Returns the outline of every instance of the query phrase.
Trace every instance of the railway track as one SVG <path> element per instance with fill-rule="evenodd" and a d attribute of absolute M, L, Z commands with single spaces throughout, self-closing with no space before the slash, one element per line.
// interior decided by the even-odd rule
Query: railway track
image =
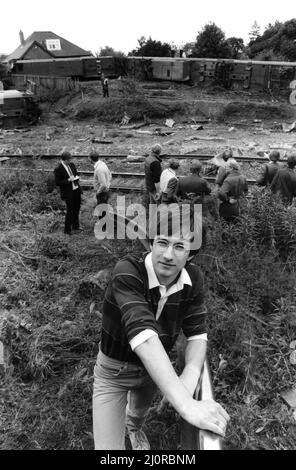
<path fill-rule="evenodd" d="M 145 177 L 144 173 L 122 172 L 112 172 L 112 183 L 110 189 L 113 192 L 119 191 L 128 192 L 139 192 L 141 193 L 145 191 Z M 93 172 L 89 171 L 79 171 L 80 176 L 85 176 L 88 178 L 81 178 L 80 181 L 81 187 L 85 189 L 91 189 L 93 186 L 92 180 Z M 28 171 L 32 173 L 43 172 L 49 174 L 53 174 L 53 171 L 48 169 L 34 169 L 19 167 L 16 168 L 12 167 L 1 167 L 1 170 L 14 171 Z M 204 177 L 210 183 L 215 183 L 215 177 Z M 256 179 L 248 179 L 248 184 L 251 186 L 256 184 Z"/>
<path fill-rule="evenodd" d="M 206 161 L 214 157 L 214 154 L 162 154 L 162 159 L 169 159 L 171 158 L 183 160 L 198 159 L 201 161 Z M 4 154 L 0 156 L 9 158 L 26 159 L 49 159 L 47 160 L 56 159 L 60 159 L 60 155 L 56 154 L 49 155 L 45 154 L 24 154 L 22 155 L 18 154 L 6 155 Z M 264 157 L 256 156 L 258 157 L 249 157 L 239 156 L 235 158 L 238 162 L 245 163 L 266 163 L 268 160 Z M 105 159 L 125 159 L 129 156 L 126 154 L 100 154 L 100 158 Z M 88 155 L 80 154 L 81 155 L 73 155 L 73 158 L 81 159 L 82 158 L 88 158 Z M 139 155 L 139 157 L 145 158 L 145 155 Z M 280 161 L 284 162 L 286 160 L 282 159 Z"/>

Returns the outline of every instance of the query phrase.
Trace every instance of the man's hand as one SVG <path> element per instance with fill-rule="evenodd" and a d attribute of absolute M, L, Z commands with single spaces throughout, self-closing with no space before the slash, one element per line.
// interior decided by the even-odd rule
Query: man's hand
<path fill-rule="evenodd" d="M 228 414 L 219 403 L 211 400 L 207 400 L 201 401 L 192 400 L 190 407 L 186 406 L 186 410 L 182 416 L 187 422 L 199 428 L 211 431 L 223 437 L 225 436 L 226 427 L 228 422 L 230 418 Z"/>
<path fill-rule="evenodd" d="M 69 182 L 73 182 L 75 179 L 75 177 L 73 176 L 69 176 L 68 180 Z"/>
<path fill-rule="evenodd" d="M 238 200 L 234 198 L 230 198 L 229 201 L 230 204 L 235 204 L 237 201 Z"/>

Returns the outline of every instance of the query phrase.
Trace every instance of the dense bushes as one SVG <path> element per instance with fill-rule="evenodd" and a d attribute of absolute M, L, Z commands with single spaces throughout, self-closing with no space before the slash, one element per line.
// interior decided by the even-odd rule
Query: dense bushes
<path fill-rule="evenodd" d="M 211 368 L 214 376 L 214 386 L 217 400 L 221 400 L 232 417 L 229 428 L 229 438 L 226 445 L 230 448 L 261 448 L 259 442 L 264 442 L 265 448 L 279 448 L 288 444 L 282 443 L 275 425 L 280 421 L 283 431 L 291 427 L 291 414 L 279 398 L 279 392 L 293 386 L 295 379 L 295 366 L 289 364 L 286 358 L 290 353 L 289 344 L 296 336 L 295 282 L 296 260 L 296 207 L 284 207 L 281 202 L 268 192 L 259 189 L 254 191 L 252 200 L 246 202 L 241 219 L 236 225 L 229 226 L 219 221 L 214 221 L 210 226 L 207 245 L 198 256 L 204 272 L 208 291 L 207 297 L 209 333 L 209 352 Z M 273 415 L 273 425 L 268 427 L 258 438 L 256 434 L 259 424 L 268 423 Z M 268 436 L 273 436 L 273 443 Z"/>
<path fill-rule="evenodd" d="M 20 221 L 24 218 L 26 218 L 26 214 L 32 213 L 40 213 L 59 210 L 63 209 L 64 205 L 54 184 L 53 176 L 45 172 L 34 173 L 29 171 L 23 172 L 17 170 L 9 174 L 3 172 L 0 176 L 0 211 L 1 217 L 0 224 L 4 225 L 10 221 Z"/>

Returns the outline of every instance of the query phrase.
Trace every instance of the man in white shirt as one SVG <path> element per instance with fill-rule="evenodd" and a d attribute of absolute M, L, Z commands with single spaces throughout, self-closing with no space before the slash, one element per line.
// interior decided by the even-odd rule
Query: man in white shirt
<path fill-rule="evenodd" d="M 90 160 L 94 166 L 94 175 L 93 184 L 97 200 L 97 204 L 107 204 L 110 195 L 109 191 L 112 177 L 112 175 L 105 162 L 99 159 L 99 154 L 94 151 L 89 154 Z"/>
<path fill-rule="evenodd" d="M 105 294 L 103 309 L 100 349 L 94 371 L 93 416 L 95 450 L 112 450 L 125 448 L 125 426 L 127 428 L 133 450 L 149 450 L 150 446 L 142 427 L 155 392 L 158 387 L 177 412 L 184 420 L 197 427 L 209 430 L 223 436 L 229 419 L 227 412 L 216 401 L 197 401 L 193 399 L 194 392 L 198 384 L 207 348 L 207 337 L 205 323 L 204 288 L 203 277 L 198 267 L 190 262 L 196 251 L 199 234 L 193 231 L 193 220 L 190 220 L 190 227 L 186 227 L 180 214 L 176 212 L 179 206 L 173 205 L 169 211 L 169 218 L 160 213 L 159 222 L 150 235 L 151 252 L 140 257 L 127 256 L 116 264 Z M 188 339 L 185 354 L 185 366 L 179 377 L 175 372 L 168 356 L 181 330 Z"/>
<path fill-rule="evenodd" d="M 160 180 L 161 202 L 168 204 L 174 202 L 174 196 L 178 181 L 178 178 L 175 172 L 179 169 L 180 165 L 178 161 L 172 159 L 169 162 L 169 167 L 163 170 L 161 174 Z"/>

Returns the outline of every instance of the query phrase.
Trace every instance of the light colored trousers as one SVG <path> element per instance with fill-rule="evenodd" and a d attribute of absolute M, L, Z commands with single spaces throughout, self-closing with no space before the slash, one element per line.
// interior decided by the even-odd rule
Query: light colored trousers
<path fill-rule="evenodd" d="M 143 366 L 120 361 L 108 357 L 100 351 L 98 355 L 94 371 L 93 408 L 93 430 L 95 445 L 95 450 L 121 450 L 125 449 L 125 427 L 131 430 L 140 428 L 143 424 L 157 389 L 154 383 Z"/>

